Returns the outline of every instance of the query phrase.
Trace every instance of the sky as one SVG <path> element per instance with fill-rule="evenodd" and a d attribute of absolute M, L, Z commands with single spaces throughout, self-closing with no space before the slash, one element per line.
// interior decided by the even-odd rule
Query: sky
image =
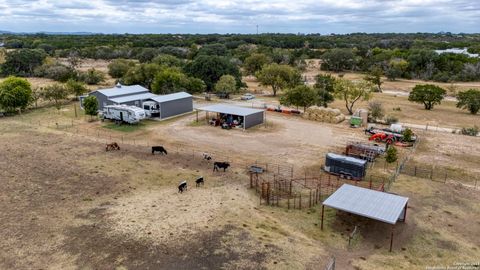
<path fill-rule="evenodd" d="M 0 0 L 0 30 L 19 32 L 84 32 L 107 33 L 256 33 L 258 24 L 259 33 L 319 33 L 324 34 L 335 33 L 340 34 L 356 32 L 378 33 L 383 32 L 431 32 L 476 33 L 480 32 L 480 0 L 296 0 L 159 0 L 155 1 L 141 0 L 37 0 L 30 1 L 20 0 Z"/>

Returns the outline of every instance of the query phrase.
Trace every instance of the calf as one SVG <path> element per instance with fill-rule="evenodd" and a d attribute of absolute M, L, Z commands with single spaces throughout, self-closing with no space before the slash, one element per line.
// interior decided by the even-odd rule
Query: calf
<path fill-rule="evenodd" d="M 119 145 L 115 142 L 108 144 L 106 144 L 106 149 L 105 149 L 106 151 L 115 150 L 120 150 L 120 149 Z"/>
<path fill-rule="evenodd" d="M 214 162 L 214 166 L 213 171 L 218 171 L 223 168 L 223 169 L 225 173 L 226 169 L 231 165 L 227 162 Z"/>
<path fill-rule="evenodd" d="M 210 154 L 205 153 L 203 153 L 203 159 L 209 161 L 213 158 L 209 155 Z"/>
<path fill-rule="evenodd" d="M 199 187 L 201 184 L 203 187 L 204 183 L 204 179 L 203 177 L 204 176 L 200 177 L 195 180 L 196 184 L 196 187 Z"/>
<path fill-rule="evenodd" d="M 167 153 L 166 149 L 162 146 L 152 146 L 152 154 L 153 156 L 155 152 L 160 152 L 160 154 L 162 154 L 163 156 L 163 154 L 167 155 Z"/>
<path fill-rule="evenodd" d="M 187 183 L 186 181 L 182 181 L 179 185 L 178 187 L 179 191 L 177 192 L 184 193 L 182 192 L 187 190 Z"/>

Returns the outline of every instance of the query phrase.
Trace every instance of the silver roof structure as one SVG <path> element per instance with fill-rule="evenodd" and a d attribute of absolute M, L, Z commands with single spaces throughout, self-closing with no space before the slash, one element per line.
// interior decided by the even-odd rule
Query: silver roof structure
<path fill-rule="evenodd" d="M 348 184 L 344 184 L 322 203 L 323 205 L 340 210 L 391 224 L 396 224 L 405 208 L 409 198 L 392 194 L 350 185 Z"/>
<path fill-rule="evenodd" d="M 159 103 L 161 103 L 179 99 L 192 97 L 193 96 L 185 92 L 179 92 L 177 93 L 169 94 L 165 95 L 157 96 L 159 95 L 154 95 L 154 96 L 149 99 L 151 99 Z"/>
<path fill-rule="evenodd" d="M 122 103 L 134 101 L 138 100 L 142 100 L 151 99 L 154 97 L 156 97 L 156 95 L 148 92 L 149 93 L 144 93 L 132 95 L 118 97 L 116 98 L 110 98 L 110 101 L 121 104 Z"/>
<path fill-rule="evenodd" d="M 222 104 L 214 104 L 216 105 L 212 105 L 199 108 L 196 110 L 204 111 L 220 113 L 241 116 L 245 116 L 250 115 L 261 112 L 264 112 L 264 110 L 241 107 Z"/>
<path fill-rule="evenodd" d="M 110 98 L 117 97 L 117 96 L 130 95 L 144 93 L 149 92 L 149 90 L 139 85 L 133 85 L 129 86 L 117 84 L 115 87 L 104 89 L 100 89 L 93 92 L 98 92 Z"/>
<path fill-rule="evenodd" d="M 365 160 L 356 158 L 348 156 L 341 155 L 333 153 L 327 153 L 327 156 L 332 158 L 334 159 L 348 161 L 346 162 L 362 165 L 366 165 L 364 164 L 368 162 Z"/>

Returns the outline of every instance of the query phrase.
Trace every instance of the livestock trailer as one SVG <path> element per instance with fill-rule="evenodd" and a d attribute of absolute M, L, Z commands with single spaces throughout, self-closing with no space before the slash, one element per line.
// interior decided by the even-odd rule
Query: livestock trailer
<path fill-rule="evenodd" d="M 113 120 L 117 122 L 125 122 L 131 124 L 137 123 L 141 120 L 146 118 L 146 114 L 144 110 L 135 106 L 119 105 L 108 105 L 104 107 L 101 115 L 103 119 L 109 119 Z"/>
<path fill-rule="evenodd" d="M 364 178 L 366 174 L 367 164 L 366 160 L 356 158 L 332 153 L 327 153 L 324 168 L 325 171 L 331 174 L 338 175 L 345 178 L 350 179 L 360 180 Z"/>
<path fill-rule="evenodd" d="M 347 144 L 346 148 L 345 153 L 347 156 L 354 157 L 366 160 L 370 162 L 374 161 L 376 157 L 386 152 L 386 146 L 375 145 L 367 144 L 356 142 L 352 142 Z"/>

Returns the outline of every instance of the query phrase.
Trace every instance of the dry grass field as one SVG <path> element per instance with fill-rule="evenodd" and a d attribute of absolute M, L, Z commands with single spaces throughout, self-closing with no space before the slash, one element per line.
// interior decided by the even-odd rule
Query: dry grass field
<path fill-rule="evenodd" d="M 58 111 L 52 108 L 44 108 L 13 117 L 0 119 L 0 177 L 4 187 L 0 192 L 1 244 L 0 269 L 271 269 L 322 269 L 330 255 L 337 257 L 337 269 L 423 269 L 427 266 L 444 266 L 478 261 L 480 217 L 479 191 L 456 185 L 446 184 L 401 175 L 393 185 L 391 191 L 410 198 L 407 222 L 397 225 L 393 253 L 388 252 L 390 226 L 327 209 L 325 231 L 320 231 L 320 205 L 303 211 L 259 205 L 258 195 L 248 188 L 249 181 L 244 169 L 236 160 L 261 160 L 293 164 L 295 168 L 319 166 L 326 151 L 341 151 L 341 145 L 350 140 L 367 140 L 362 130 L 349 128 L 346 124 L 335 125 L 312 122 L 291 116 L 268 114 L 270 127 L 260 127 L 244 132 L 237 130 L 227 131 L 203 125 L 193 125 L 194 114 L 163 122 L 149 121 L 137 129 L 128 132 L 104 128 L 109 123 L 89 122 L 81 115 L 75 120 L 73 106 L 69 105 Z M 478 138 L 428 132 L 424 134 L 415 156 L 417 162 L 442 164 L 446 163 L 473 172 L 478 169 L 479 152 L 474 148 L 468 151 L 469 146 L 478 144 Z M 232 168 L 225 173 L 212 173 L 210 163 L 173 149 L 180 146 L 214 153 L 223 152 L 232 161 Z M 137 141 L 135 145 L 120 142 L 121 152 L 104 152 L 104 143 L 111 138 Z M 167 156 L 151 156 L 147 143 L 161 144 L 171 150 Z M 355 225 L 359 226 L 359 237 L 351 248 L 347 246 L 348 236 Z M 184 179 L 189 181 L 189 190 L 182 194 L 177 192 L 176 184 Z M 192 183 L 197 176 L 205 176 L 206 186 L 196 188 Z M 59 122 L 59 128 L 45 124 Z M 74 127 L 67 126 L 73 119 Z"/>

